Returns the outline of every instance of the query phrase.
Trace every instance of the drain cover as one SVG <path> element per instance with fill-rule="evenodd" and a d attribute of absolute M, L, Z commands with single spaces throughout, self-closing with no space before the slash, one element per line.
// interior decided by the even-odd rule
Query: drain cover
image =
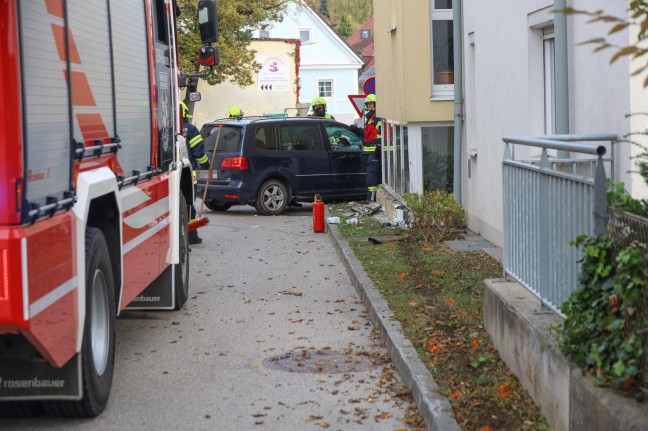
<path fill-rule="evenodd" d="M 271 369 L 299 373 L 312 373 L 327 374 L 357 372 L 366 371 L 372 368 L 373 364 L 368 356 L 362 354 L 358 355 L 336 351 L 318 351 L 303 350 L 295 352 L 272 357 L 263 361 L 263 365 Z"/>

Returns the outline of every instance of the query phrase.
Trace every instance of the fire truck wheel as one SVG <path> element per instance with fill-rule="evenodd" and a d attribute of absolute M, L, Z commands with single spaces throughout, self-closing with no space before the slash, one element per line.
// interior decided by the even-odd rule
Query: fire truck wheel
<path fill-rule="evenodd" d="M 257 198 L 255 203 L 255 207 L 258 212 L 263 215 L 278 215 L 285 212 L 289 200 L 288 191 L 286 185 L 280 181 L 272 179 L 263 183 L 257 194 Z"/>
<path fill-rule="evenodd" d="M 188 299 L 189 279 L 189 254 L 188 231 L 188 208 L 184 196 L 180 193 L 180 213 L 179 222 L 180 226 L 179 233 L 179 248 L 180 262 L 174 266 L 175 284 L 175 310 L 181 309 Z"/>
<path fill-rule="evenodd" d="M 82 366 L 83 398 L 78 401 L 56 401 L 46 402 L 46 409 L 49 413 L 57 416 L 74 417 L 95 417 L 103 411 L 107 403 L 112 385 L 115 348 L 115 297 L 113 273 L 107 244 L 102 231 L 96 228 L 88 227 L 86 231 L 85 243 L 86 251 L 86 309 L 81 357 Z"/>

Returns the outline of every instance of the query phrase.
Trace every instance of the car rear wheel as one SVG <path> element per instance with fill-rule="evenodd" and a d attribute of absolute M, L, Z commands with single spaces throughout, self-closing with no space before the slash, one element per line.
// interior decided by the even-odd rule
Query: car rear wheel
<path fill-rule="evenodd" d="M 255 203 L 255 207 L 258 212 L 263 215 L 278 215 L 284 213 L 289 201 L 288 191 L 286 185 L 280 181 L 272 179 L 263 183 L 257 194 L 257 198 Z"/>
<path fill-rule="evenodd" d="M 205 205 L 209 210 L 213 211 L 222 212 L 227 210 L 234 204 L 230 203 L 222 203 L 210 198 L 206 198 L 205 201 Z"/>

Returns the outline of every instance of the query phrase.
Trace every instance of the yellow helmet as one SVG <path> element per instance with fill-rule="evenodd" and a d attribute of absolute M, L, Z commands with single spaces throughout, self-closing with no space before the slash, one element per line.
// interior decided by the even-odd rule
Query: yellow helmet
<path fill-rule="evenodd" d="M 365 102 L 365 106 L 368 103 L 376 103 L 376 98 L 375 94 L 369 94 L 365 99 L 364 104 Z"/>
<path fill-rule="evenodd" d="M 191 119 L 192 117 L 192 116 L 188 114 L 188 109 L 186 105 L 182 100 L 180 103 L 180 104 L 182 112 L 182 117 L 187 119 Z"/>
<path fill-rule="evenodd" d="M 311 106 L 322 105 L 326 110 L 326 101 L 321 97 L 316 97 L 312 99 L 312 100 Z"/>
<path fill-rule="evenodd" d="M 229 111 L 229 117 L 233 118 L 234 117 L 240 117 L 244 116 L 244 113 L 239 106 L 235 105 Z"/>

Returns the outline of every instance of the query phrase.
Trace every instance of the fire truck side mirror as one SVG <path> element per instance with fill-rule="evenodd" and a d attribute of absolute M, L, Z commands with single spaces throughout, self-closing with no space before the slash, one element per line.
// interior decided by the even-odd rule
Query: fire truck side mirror
<path fill-rule="evenodd" d="M 219 61 L 219 55 L 218 50 L 214 47 L 208 46 L 200 48 L 198 56 L 199 64 L 203 66 L 214 66 L 218 65 Z"/>
<path fill-rule="evenodd" d="M 188 96 L 189 96 L 189 101 L 192 102 L 197 102 L 201 100 L 201 93 L 199 92 L 190 92 Z"/>
<path fill-rule="evenodd" d="M 215 43 L 218 39 L 218 16 L 215 1 L 213 0 L 200 0 L 198 6 L 198 17 L 199 27 L 202 43 Z"/>

